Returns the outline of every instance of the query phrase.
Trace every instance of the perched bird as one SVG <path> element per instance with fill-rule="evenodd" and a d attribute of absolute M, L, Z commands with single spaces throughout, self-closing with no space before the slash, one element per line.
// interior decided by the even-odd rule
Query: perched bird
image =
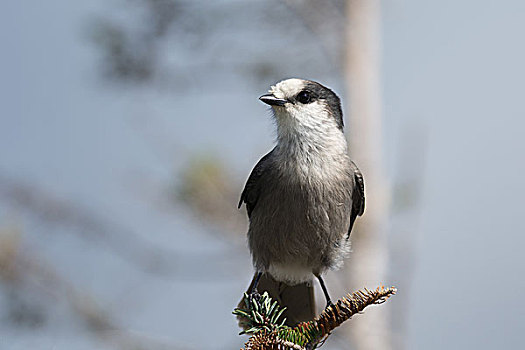
<path fill-rule="evenodd" d="M 266 291 L 283 306 L 287 307 L 287 320 L 290 325 L 313 318 L 315 311 L 312 282 L 314 275 L 319 280 L 328 305 L 332 303 L 321 275 L 327 270 L 340 268 L 350 248 L 350 233 L 356 217 L 363 214 L 365 201 L 363 175 L 349 157 L 343 129 L 342 111 L 339 97 L 330 89 L 316 82 L 299 79 L 289 79 L 272 86 L 268 93 L 260 97 L 261 101 L 271 106 L 277 129 L 277 145 L 258 162 L 249 177 L 240 198 L 239 207 L 245 202 L 249 220 L 248 243 L 256 273 L 249 288 L 249 294 Z"/>

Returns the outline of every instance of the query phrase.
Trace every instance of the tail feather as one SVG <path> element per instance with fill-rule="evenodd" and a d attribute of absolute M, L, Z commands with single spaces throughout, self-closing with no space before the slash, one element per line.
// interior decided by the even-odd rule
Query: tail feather
<path fill-rule="evenodd" d="M 281 307 L 287 307 L 283 315 L 286 319 L 286 325 L 290 326 L 294 326 L 300 322 L 312 320 L 315 316 L 315 300 L 313 287 L 311 283 L 303 283 L 291 286 L 285 283 L 277 281 L 267 274 L 263 274 L 260 279 L 257 288 L 259 293 L 268 292 L 272 299 L 276 300 Z M 239 308 L 245 308 L 244 298 L 242 298 L 238 305 Z M 247 292 L 252 290 L 254 280 L 253 278 Z M 241 319 L 238 324 L 242 324 Z"/>

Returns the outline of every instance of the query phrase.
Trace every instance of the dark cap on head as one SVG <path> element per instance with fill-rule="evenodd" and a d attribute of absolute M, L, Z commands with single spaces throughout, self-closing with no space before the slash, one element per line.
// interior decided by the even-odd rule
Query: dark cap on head
<path fill-rule="evenodd" d="M 344 125 L 341 105 L 340 98 L 330 89 L 316 82 L 312 81 L 306 81 L 305 87 L 301 92 L 307 92 L 311 97 L 311 101 L 318 100 L 325 100 L 333 116 L 337 123 L 339 128 L 342 130 Z"/>

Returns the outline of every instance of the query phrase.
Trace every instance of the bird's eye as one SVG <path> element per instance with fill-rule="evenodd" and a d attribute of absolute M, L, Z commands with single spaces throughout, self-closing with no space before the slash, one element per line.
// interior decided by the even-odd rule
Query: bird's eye
<path fill-rule="evenodd" d="M 305 104 L 310 103 L 312 98 L 311 97 L 310 93 L 307 91 L 302 91 L 297 95 L 296 99 L 301 103 Z"/>

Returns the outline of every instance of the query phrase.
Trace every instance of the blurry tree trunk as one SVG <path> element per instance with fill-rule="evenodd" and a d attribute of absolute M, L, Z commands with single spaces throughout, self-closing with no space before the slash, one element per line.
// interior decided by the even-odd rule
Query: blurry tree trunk
<path fill-rule="evenodd" d="M 347 110 L 349 117 L 350 153 L 365 177 L 366 204 L 365 215 L 357 221 L 352 236 L 353 252 L 350 258 L 349 267 L 345 272 L 348 283 L 354 288 L 386 281 L 388 254 L 386 230 L 386 222 L 388 215 L 389 192 L 383 168 L 382 149 L 380 63 L 380 0 L 346 0 L 346 55 L 344 64 L 347 93 Z M 362 350 L 375 349 L 387 350 L 392 348 L 390 337 L 390 320 L 388 307 L 368 313 L 348 329 L 356 349 Z"/>

